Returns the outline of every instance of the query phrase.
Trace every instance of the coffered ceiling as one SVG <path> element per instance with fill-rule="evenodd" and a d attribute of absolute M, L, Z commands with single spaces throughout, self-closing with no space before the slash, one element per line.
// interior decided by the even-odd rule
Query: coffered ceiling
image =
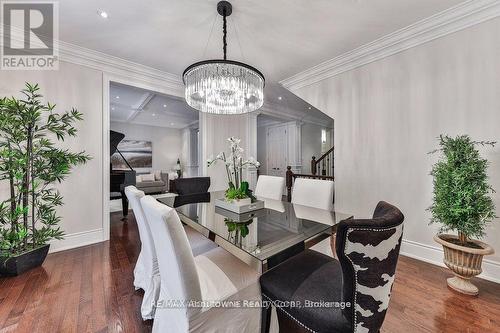
<path fill-rule="evenodd" d="M 172 128 L 183 128 L 188 126 L 195 125 L 198 121 L 198 112 L 187 105 L 184 100 L 176 97 L 167 96 L 146 90 L 116 83 L 112 83 L 110 89 L 110 117 L 111 121 Z"/>

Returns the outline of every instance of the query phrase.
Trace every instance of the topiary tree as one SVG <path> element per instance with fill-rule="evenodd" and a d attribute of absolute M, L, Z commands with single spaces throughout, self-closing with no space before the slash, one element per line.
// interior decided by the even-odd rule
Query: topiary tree
<path fill-rule="evenodd" d="M 431 173 L 434 179 L 433 203 L 429 209 L 432 214 L 431 223 L 438 223 L 442 225 L 440 232 L 458 231 L 459 240 L 462 245 L 467 245 L 469 238 L 483 238 L 485 226 L 496 217 L 494 204 L 490 194 L 495 190 L 489 185 L 487 173 L 488 161 L 482 158 L 476 148 L 477 145 L 489 145 L 493 146 L 495 142 L 480 141 L 480 142 L 472 141 L 469 136 L 463 135 L 452 138 L 442 134 L 439 138 L 440 148 L 430 153 L 442 152 L 442 158 L 433 167 Z"/>
<path fill-rule="evenodd" d="M 58 215 L 56 209 L 63 204 L 62 197 L 53 185 L 62 182 L 69 174 L 73 166 L 85 163 L 91 158 L 83 152 L 74 153 L 66 149 L 57 148 L 55 142 L 62 141 L 68 136 L 76 136 L 77 131 L 73 123 L 82 120 L 82 114 L 75 109 L 61 113 L 54 112 L 55 105 L 50 103 L 42 104 L 38 86 L 27 83 L 25 89 L 21 91 L 24 99 L 8 98 L 0 98 L 0 181 L 9 183 L 10 195 L 6 200 L 0 201 L 0 257 L 14 256 L 46 244 L 52 239 L 60 239 L 64 236 L 59 224 L 61 219 Z"/>

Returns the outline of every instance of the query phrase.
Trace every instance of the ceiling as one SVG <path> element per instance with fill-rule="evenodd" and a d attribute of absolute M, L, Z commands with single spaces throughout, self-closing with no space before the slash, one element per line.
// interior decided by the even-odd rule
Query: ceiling
<path fill-rule="evenodd" d="M 457 4 L 464 0 L 274 0 L 270 1 L 254 0 L 233 0 L 233 13 L 228 20 L 228 59 L 243 61 L 259 69 L 266 77 L 266 102 L 279 103 L 278 96 L 285 100 L 284 90 L 277 82 L 324 61 L 332 58 Z M 161 70 L 180 75 L 187 66 L 194 62 L 209 58 L 220 58 L 222 54 L 222 19 L 216 12 L 216 0 L 146 0 L 142 1 L 126 0 L 60 0 L 60 40 L 116 56 Z M 98 9 L 107 11 L 109 18 L 103 19 L 97 13 Z M 294 101 L 289 99 L 289 107 L 295 107 Z"/>
<path fill-rule="evenodd" d="M 110 84 L 110 120 L 113 122 L 119 122 L 161 127 L 176 128 L 180 129 L 191 126 L 196 126 L 199 119 L 199 112 L 188 105 L 183 98 L 170 96 L 143 89 L 114 82 Z M 259 124 L 263 125 L 263 120 L 266 119 L 266 126 L 271 124 L 272 120 L 276 123 L 281 123 L 289 121 L 298 121 L 316 124 L 331 127 L 333 123 L 333 119 L 295 96 L 291 92 L 285 91 L 282 99 L 279 103 L 272 105 L 267 105 L 260 110 Z M 288 100 L 293 100 L 295 106 L 300 106 L 300 108 L 291 108 L 288 104 Z"/>
<path fill-rule="evenodd" d="M 142 89 L 116 83 L 112 83 L 110 87 L 110 120 L 116 122 L 121 122 L 153 126 L 176 128 L 183 128 L 198 123 L 198 112 L 187 105 L 183 99 L 164 95 Z"/>

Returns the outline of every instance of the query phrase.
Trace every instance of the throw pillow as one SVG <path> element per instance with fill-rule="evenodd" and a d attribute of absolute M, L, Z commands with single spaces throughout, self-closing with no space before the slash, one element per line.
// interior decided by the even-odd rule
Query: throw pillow
<path fill-rule="evenodd" d="M 142 182 L 151 182 L 155 181 L 155 177 L 154 174 L 145 174 L 141 176 L 142 180 Z"/>
<path fill-rule="evenodd" d="M 156 181 L 160 181 L 162 180 L 161 177 L 161 171 L 155 171 L 154 173 L 154 177 Z"/>

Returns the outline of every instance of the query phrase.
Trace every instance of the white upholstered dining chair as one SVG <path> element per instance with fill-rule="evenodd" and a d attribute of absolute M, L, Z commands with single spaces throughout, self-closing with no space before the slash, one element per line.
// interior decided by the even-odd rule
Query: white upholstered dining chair
<path fill-rule="evenodd" d="M 144 295 L 141 307 L 141 314 L 144 320 L 153 319 L 155 310 L 154 305 L 158 298 L 160 289 L 160 280 L 156 253 L 150 228 L 143 211 L 140 201 L 146 194 L 142 191 L 138 190 L 135 186 L 129 186 L 125 188 L 125 192 L 135 216 L 139 232 L 139 236 L 141 241 L 141 249 L 134 270 L 134 288 L 144 290 Z M 191 249 L 193 253 L 198 254 L 208 251 L 217 247 L 215 243 L 204 237 L 190 227 L 184 226 L 184 230 L 188 238 Z"/>
<path fill-rule="evenodd" d="M 132 209 L 137 223 L 141 244 L 141 248 L 134 270 L 134 284 L 135 288 L 144 290 L 144 295 L 141 307 L 141 315 L 144 320 L 153 319 L 155 310 L 154 304 L 158 298 L 160 289 L 160 279 L 157 261 L 156 253 L 150 229 L 140 203 L 140 199 L 145 196 L 144 192 L 139 190 L 134 186 L 126 186 L 125 193 Z"/>
<path fill-rule="evenodd" d="M 268 199 L 279 200 L 281 201 L 283 194 L 285 186 L 285 178 L 281 177 L 262 175 L 260 175 L 257 181 L 255 192 L 255 196 Z"/>
<path fill-rule="evenodd" d="M 323 215 L 328 215 L 333 208 L 334 181 L 312 179 L 296 178 L 292 190 L 292 202 L 294 205 L 299 205 L 311 207 L 325 211 Z M 329 237 L 311 247 L 311 249 L 333 257 L 334 255 L 330 245 L 330 237 Z M 316 214 L 322 215 L 322 214 L 316 211 Z M 322 223 L 330 224 L 332 223 L 326 223 L 320 220 Z"/>
<path fill-rule="evenodd" d="M 195 257 L 190 250 L 188 240 L 176 211 L 169 207 L 158 202 L 150 196 L 141 198 L 141 204 L 151 229 L 157 255 L 161 280 L 160 294 L 157 305 L 153 326 L 153 333 L 168 332 L 236 332 L 240 333 L 249 332 L 257 332 L 260 327 L 260 308 L 235 308 L 213 307 L 205 302 L 228 300 L 259 300 L 261 296 L 258 281 L 258 273 L 222 248 L 217 248 Z M 201 303 L 204 307 L 197 307 L 189 306 L 187 302 L 194 302 Z"/>
<path fill-rule="evenodd" d="M 291 203 L 327 210 L 333 210 L 333 201 L 334 183 L 333 181 L 314 179 L 296 178 L 293 185 Z"/>

